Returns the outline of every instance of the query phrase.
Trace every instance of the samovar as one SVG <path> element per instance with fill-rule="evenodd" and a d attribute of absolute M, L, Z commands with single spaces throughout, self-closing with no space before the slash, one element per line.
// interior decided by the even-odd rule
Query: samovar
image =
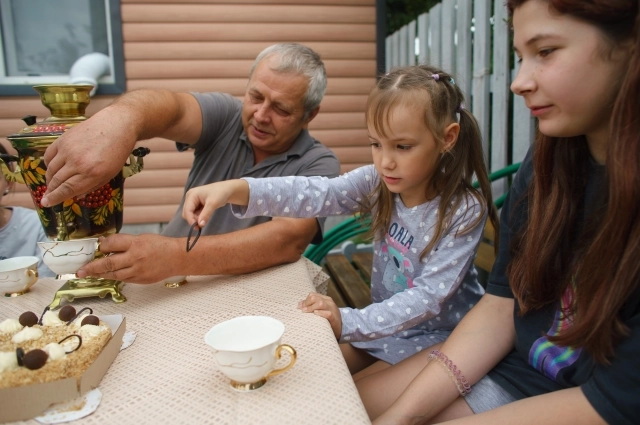
<path fill-rule="evenodd" d="M 51 116 L 37 123 L 34 115 L 23 118 L 27 126 L 18 132 L 7 137 L 18 153 L 17 157 L 7 156 L 0 160 L 0 169 L 7 180 L 26 184 L 45 232 L 50 239 L 60 241 L 110 235 L 119 232 L 122 226 L 124 179 L 141 171 L 143 167 L 143 157 L 150 152 L 147 148 L 138 148 L 133 151 L 123 169 L 106 184 L 82 197 L 75 197 L 50 208 L 43 207 L 40 202 L 47 188 L 45 178 L 46 166 L 43 159 L 45 151 L 60 135 L 85 120 L 85 110 L 90 101 L 91 85 L 39 85 L 32 87 L 39 93 L 42 103 L 51 111 Z M 109 293 L 117 304 L 127 300 L 121 291 L 124 282 L 115 280 L 89 277 L 81 279 L 73 275 L 58 276 L 59 280 L 67 280 L 57 293 L 49 308 L 54 309 L 58 307 L 62 298 L 72 301 L 76 298 L 95 296 L 105 297 Z M 6 164 L 7 161 L 17 161 L 16 171 L 11 171 Z"/>

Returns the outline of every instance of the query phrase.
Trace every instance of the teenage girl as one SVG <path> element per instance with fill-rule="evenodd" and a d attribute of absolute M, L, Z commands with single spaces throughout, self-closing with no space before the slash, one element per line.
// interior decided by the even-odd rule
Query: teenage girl
<path fill-rule="evenodd" d="M 508 0 L 507 5 L 512 16 L 514 45 L 520 64 L 511 90 L 522 97 L 538 121 L 539 137 L 520 168 L 502 212 L 499 253 L 484 296 L 436 352 L 423 353 L 356 382 L 374 424 L 433 423 L 454 419 L 446 424 L 638 424 L 640 409 L 640 174 L 640 42 L 638 0 Z"/>
<path fill-rule="evenodd" d="M 312 293 L 298 305 L 302 311 L 314 313 L 327 319 L 339 341 L 350 371 L 355 374 L 379 360 L 382 368 L 442 342 L 483 294 L 472 262 L 488 215 L 496 225 L 497 216 L 492 202 L 477 123 L 471 114 L 463 108 L 463 95 L 451 76 L 440 70 L 427 66 L 414 66 L 398 69 L 383 76 L 370 94 L 366 108 L 366 117 L 374 164 L 357 169 L 335 179 L 296 177 L 233 180 L 195 188 L 186 194 L 183 216 L 189 223 L 203 225 L 214 209 L 230 203 L 249 207 L 233 209 L 238 217 L 263 216 L 309 217 L 352 214 L 356 212 L 371 213 L 374 242 L 374 257 L 371 281 L 372 304 L 363 309 L 338 308 L 330 297 Z M 481 192 L 472 187 L 473 176 L 479 177 Z"/>
<path fill-rule="evenodd" d="M 12 184 L 7 181 L 3 175 L 0 175 L 0 260 L 20 256 L 35 256 L 39 258 L 38 271 L 40 277 L 53 277 L 56 275 L 41 261 L 41 254 L 36 242 L 41 241 L 49 241 L 40 222 L 37 214 L 35 210 L 19 207 L 12 207 L 3 205 L 3 198 L 10 193 Z M 7 150 L 0 143 L 0 154 L 7 154 Z"/>

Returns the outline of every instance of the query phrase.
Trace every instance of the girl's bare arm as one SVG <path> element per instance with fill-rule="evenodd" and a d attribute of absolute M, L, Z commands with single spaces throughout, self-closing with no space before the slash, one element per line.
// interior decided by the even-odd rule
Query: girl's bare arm
<path fill-rule="evenodd" d="M 539 424 L 572 425 L 576 424 L 587 425 L 602 425 L 607 424 L 593 408 L 579 387 L 575 387 L 517 401 L 486 412 L 452 421 L 444 422 L 448 425 L 476 425 L 481 424 L 502 425 L 535 425 Z"/>
<path fill-rule="evenodd" d="M 457 367 L 471 385 L 478 381 L 514 348 L 515 332 L 513 319 L 514 299 L 485 294 L 475 307 L 466 315 L 440 349 Z M 413 424 L 426 423 L 447 407 L 460 396 L 455 385 L 442 364 L 434 360 L 429 363 L 416 377 L 390 408 L 374 421 L 374 424 Z"/>

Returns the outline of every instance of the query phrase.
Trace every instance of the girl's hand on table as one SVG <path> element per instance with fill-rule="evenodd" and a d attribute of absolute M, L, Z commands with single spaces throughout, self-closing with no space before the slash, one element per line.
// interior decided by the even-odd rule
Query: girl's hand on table
<path fill-rule="evenodd" d="M 339 339 L 341 335 L 342 325 L 341 315 L 339 309 L 331 297 L 322 295 L 318 293 L 313 292 L 308 295 L 306 299 L 299 302 L 298 307 L 302 312 L 311 312 L 328 320 L 336 338 Z"/>

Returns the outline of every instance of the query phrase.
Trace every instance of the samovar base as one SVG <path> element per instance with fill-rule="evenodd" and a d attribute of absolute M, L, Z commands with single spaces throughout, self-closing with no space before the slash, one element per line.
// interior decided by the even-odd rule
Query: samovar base
<path fill-rule="evenodd" d="M 58 308 L 63 298 L 69 302 L 73 302 L 75 298 L 96 297 L 104 298 L 109 293 L 112 299 L 115 303 L 121 303 L 127 300 L 125 296 L 121 292 L 124 282 L 115 280 L 99 278 L 74 278 L 66 281 L 56 292 L 53 300 L 49 307 L 52 311 Z"/>

